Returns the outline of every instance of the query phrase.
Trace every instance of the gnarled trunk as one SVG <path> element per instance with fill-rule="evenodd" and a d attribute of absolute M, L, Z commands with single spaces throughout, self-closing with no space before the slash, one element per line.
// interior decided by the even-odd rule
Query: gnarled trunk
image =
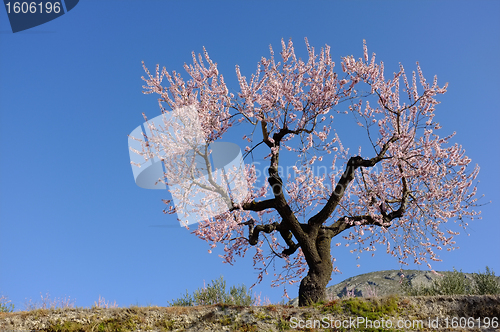
<path fill-rule="evenodd" d="M 299 289 L 299 306 L 305 306 L 322 301 L 326 300 L 326 287 L 330 280 L 333 270 L 333 266 L 330 253 L 331 237 L 327 236 L 320 231 L 316 240 L 316 249 L 321 259 L 321 261 L 314 263 L 308 262 L 309 270 L 307 275 L 301 282 Z"/>

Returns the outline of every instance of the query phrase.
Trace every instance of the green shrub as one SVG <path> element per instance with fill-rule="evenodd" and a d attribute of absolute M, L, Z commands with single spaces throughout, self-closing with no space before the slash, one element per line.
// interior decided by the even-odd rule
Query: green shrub
<path fill-rule="evenodd" d="M 449 272 L 442 278 L 434 280 L 433 285 L 433 289 L 436 295 L 469 295 L 474 293 L 473 285 L 471 280 L 461 271 L 459 272 L 454 268 L 453 272 Z"/>
<path fill-rule="evenodd" d="M 191 296 L 186 289 L 186 294 L 181 298 L 176 299 L 171 302 L 167 301 L 168 302 L 170 306 L 193 306 L 194 304 L 193 298 Z"/>
<path fill-rule="evenodd" d="M 1 295 L 0 298 L 0 312 L 13 312 L 14 310 L 14 306 L 8 298 L 7 296 Z"/>
<path fill-rule="evenodd" d="M 490 270 L 487 265 L 485 273 L 473 273 L 473 277 L 475 289 L 475 293 L 479 295 L 489 295 L 500 294 L 500 285 L 496 277 L 494 272 Z"/>
<path fill-rule="evenodd" d="M 169 306 L 187 306 L 220 304 L 246 306 L 251 305 L 255 300 L 248 291 L 245 285 L 237 286 L 239 287 L 231 286 L 229 292 L 226 292 L 226 284 L 222 276 L 216 280 L 212 280 L 212 284 L 208 284 L 206 287 L 200 288 L 191 295 L 186 291 L 186 294 L 181 298 L 169 302 Z"/>
<path fill-rule="evenodd" d="M 421 296 L 444 295 L 475 295 L 496 294 L 500 294 L 500 285 L 493 271 L 486 267 L 486 273 L 474 273 L 470 279 L 462 271 L 458 271 L 454 268 L 453 272 L 447 272 L 443 277 L 433 280 L 432 284 L 428 286 L 420 285 L 413 285 L 407 280 L 403 280 L 402 287 L 404 293 L 410 296 Z"/>

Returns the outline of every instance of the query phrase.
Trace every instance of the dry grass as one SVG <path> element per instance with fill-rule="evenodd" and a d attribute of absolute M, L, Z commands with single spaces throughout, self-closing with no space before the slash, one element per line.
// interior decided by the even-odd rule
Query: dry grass
<path fill-rule="evenodd" d="M 57 298 L 51 299 L 50 294 L 46 292 L 45 296 L 40 292 L 40 301 L 33 301 L 31 298 L 29 301 L 25 301 L 24 306 L 26 311 L 30 311 L 40 309 L 50 309 L 75 308 L 75 300 L 72 300 L 69 296 L 62 298 Z"/>

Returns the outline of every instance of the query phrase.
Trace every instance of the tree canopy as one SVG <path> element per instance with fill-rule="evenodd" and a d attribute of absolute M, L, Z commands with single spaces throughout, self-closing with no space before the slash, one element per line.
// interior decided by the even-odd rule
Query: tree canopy
<path fill-rule="evenodd" d="M 308 56 L 305 61 L 296 56 L 292 41 L 281 41 L 281 53 L 276 58 L 272 46 L 268 58 L 263 57 L 249 80 L 236 65 L 239 92 L 232 94 L 206 50 L 198 56 L 193 52 L 192 64 L 184 66 L 188 76 L 185 81 L 179 73 L 157 67 L 154 75 L 144 66 L 146 72 L 144 92 L 160 94 L 159 103 L 163 113 L 189 106 L 196 109 L 205 142 L 209 145 L 223 138 L 232 127 L 237 127 L 247 142 L 246 156 L 261 154 L 268 162 L 267 182 L 258 182 L 259 173 L 254 164 L 247 164 L 244 174 L 248 188 L 248 194 L 243 201 L 233 201 L 228 194 L 229 207 L 226 212 L 200 222 L 194 234 L 209 243 L 212 248 L 221 243 L 224 247 L 224 262 L 231 263 L 254 246 L 253 259 L 261 280 L 271 260 L 281 257 L 284 261 L 283 272 L 275 274 L 274 285 L 301 280 L 306 272 L 313 282 L 326 286 L 332 273 L 331 239 L 339 235 L 347 245 L 354 244 L 353 252 L 374 252 L 379 245 L 404 265 L 409 261 L 430 266 L 430 262 L 439 260 L 438 251 L 456 249 L 454 238 L 468 221 L 478 217 L 475 180 L 479 170 L 478 166 L 470 168 L 470 160 L 461 146 L 451 142 L 455 133 L 445 134 L 434 118 L 438 102 L 436 98 L 446 92 L 447 84 L 439 87 L 436 76 L 430 83 L 426 80 L 418 63 L 414 72 L 409 76 L 401 63 L 398 72 L 385 78 L 383 62 L 376 63 L 375 54 L 370 55 L 364 42 L 362 58 L 342 57 L 338 74 L 328 44 L 317 53 L 306 39 Z M 147 143 L 162 146 L 162 135 L 151 135 Z M 215 184 L 208 181 L 204 189 L 224 195 Z M 165 200 L 167 213 L 177 213 L 171 200 Z M 352 138 L 365 140 L 363 146 L 351 146 Z M 146 145 L 141 153 L 147 158 L 149 151 Z M 321 295 L 308 297 L 316 302 Z M 338 132 L 351 132 L 344 137 Z M 312 275 L 323 275 L 319 280 Z"/>

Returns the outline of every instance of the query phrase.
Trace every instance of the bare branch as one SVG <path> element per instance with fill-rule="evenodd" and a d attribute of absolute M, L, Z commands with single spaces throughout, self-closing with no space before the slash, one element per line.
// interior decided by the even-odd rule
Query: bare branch
<path fill-rule="evenodd" d="M 275 208 L 275 199 L 268 199 L 266 200 L 257 202 L 255 201 L 248 202 L 241 205 L 242 210 L 253 211 L 257 212 L 272 208 Z M 238 210 L 240 207 L 234 206 L 232 207 L 230 211 Z"/>
<path fill-rule="evenodd" d="M 352 227 L 356 226 L 356 222 L 365 221 L 361 224 L 366 225 L 375 225 L 385 227 L 390 227 L 390 225 L 383 225 L 368 215 L 363 215 L 357 216 L 352 217 L 344 216 L 338 219 L 333 225 L 329 226 L 321 226 L 322 229 L 330 231 L 327 235 L 331 237 L 334 237 L 344 231 Z"/>
<path fill-rule="evenodd" d="M 278 256 L 282 257 L 282 255 L 290 255 L 294 253 L 298 249 L 299 245 L 294 243 L 292 239 L 292 234 L 289 229 L 286 229 L 281 223 L 277 222 L 271 223 L 273 224 L 259 225 L 255 226 L 255 221 L 256 220 L 252 219 L 246 222 L 240 223 L 240 225 L 249 225 L 249 236 L 248 240 L 250 245 L 255 245 L 258 243 L 259 233 L 262 232 L 267 233 L 271 233 L 274 231 L 279 231 L 286 243 L 290 247 L 283 251 L 281 255 L 277 254 Z"/>

